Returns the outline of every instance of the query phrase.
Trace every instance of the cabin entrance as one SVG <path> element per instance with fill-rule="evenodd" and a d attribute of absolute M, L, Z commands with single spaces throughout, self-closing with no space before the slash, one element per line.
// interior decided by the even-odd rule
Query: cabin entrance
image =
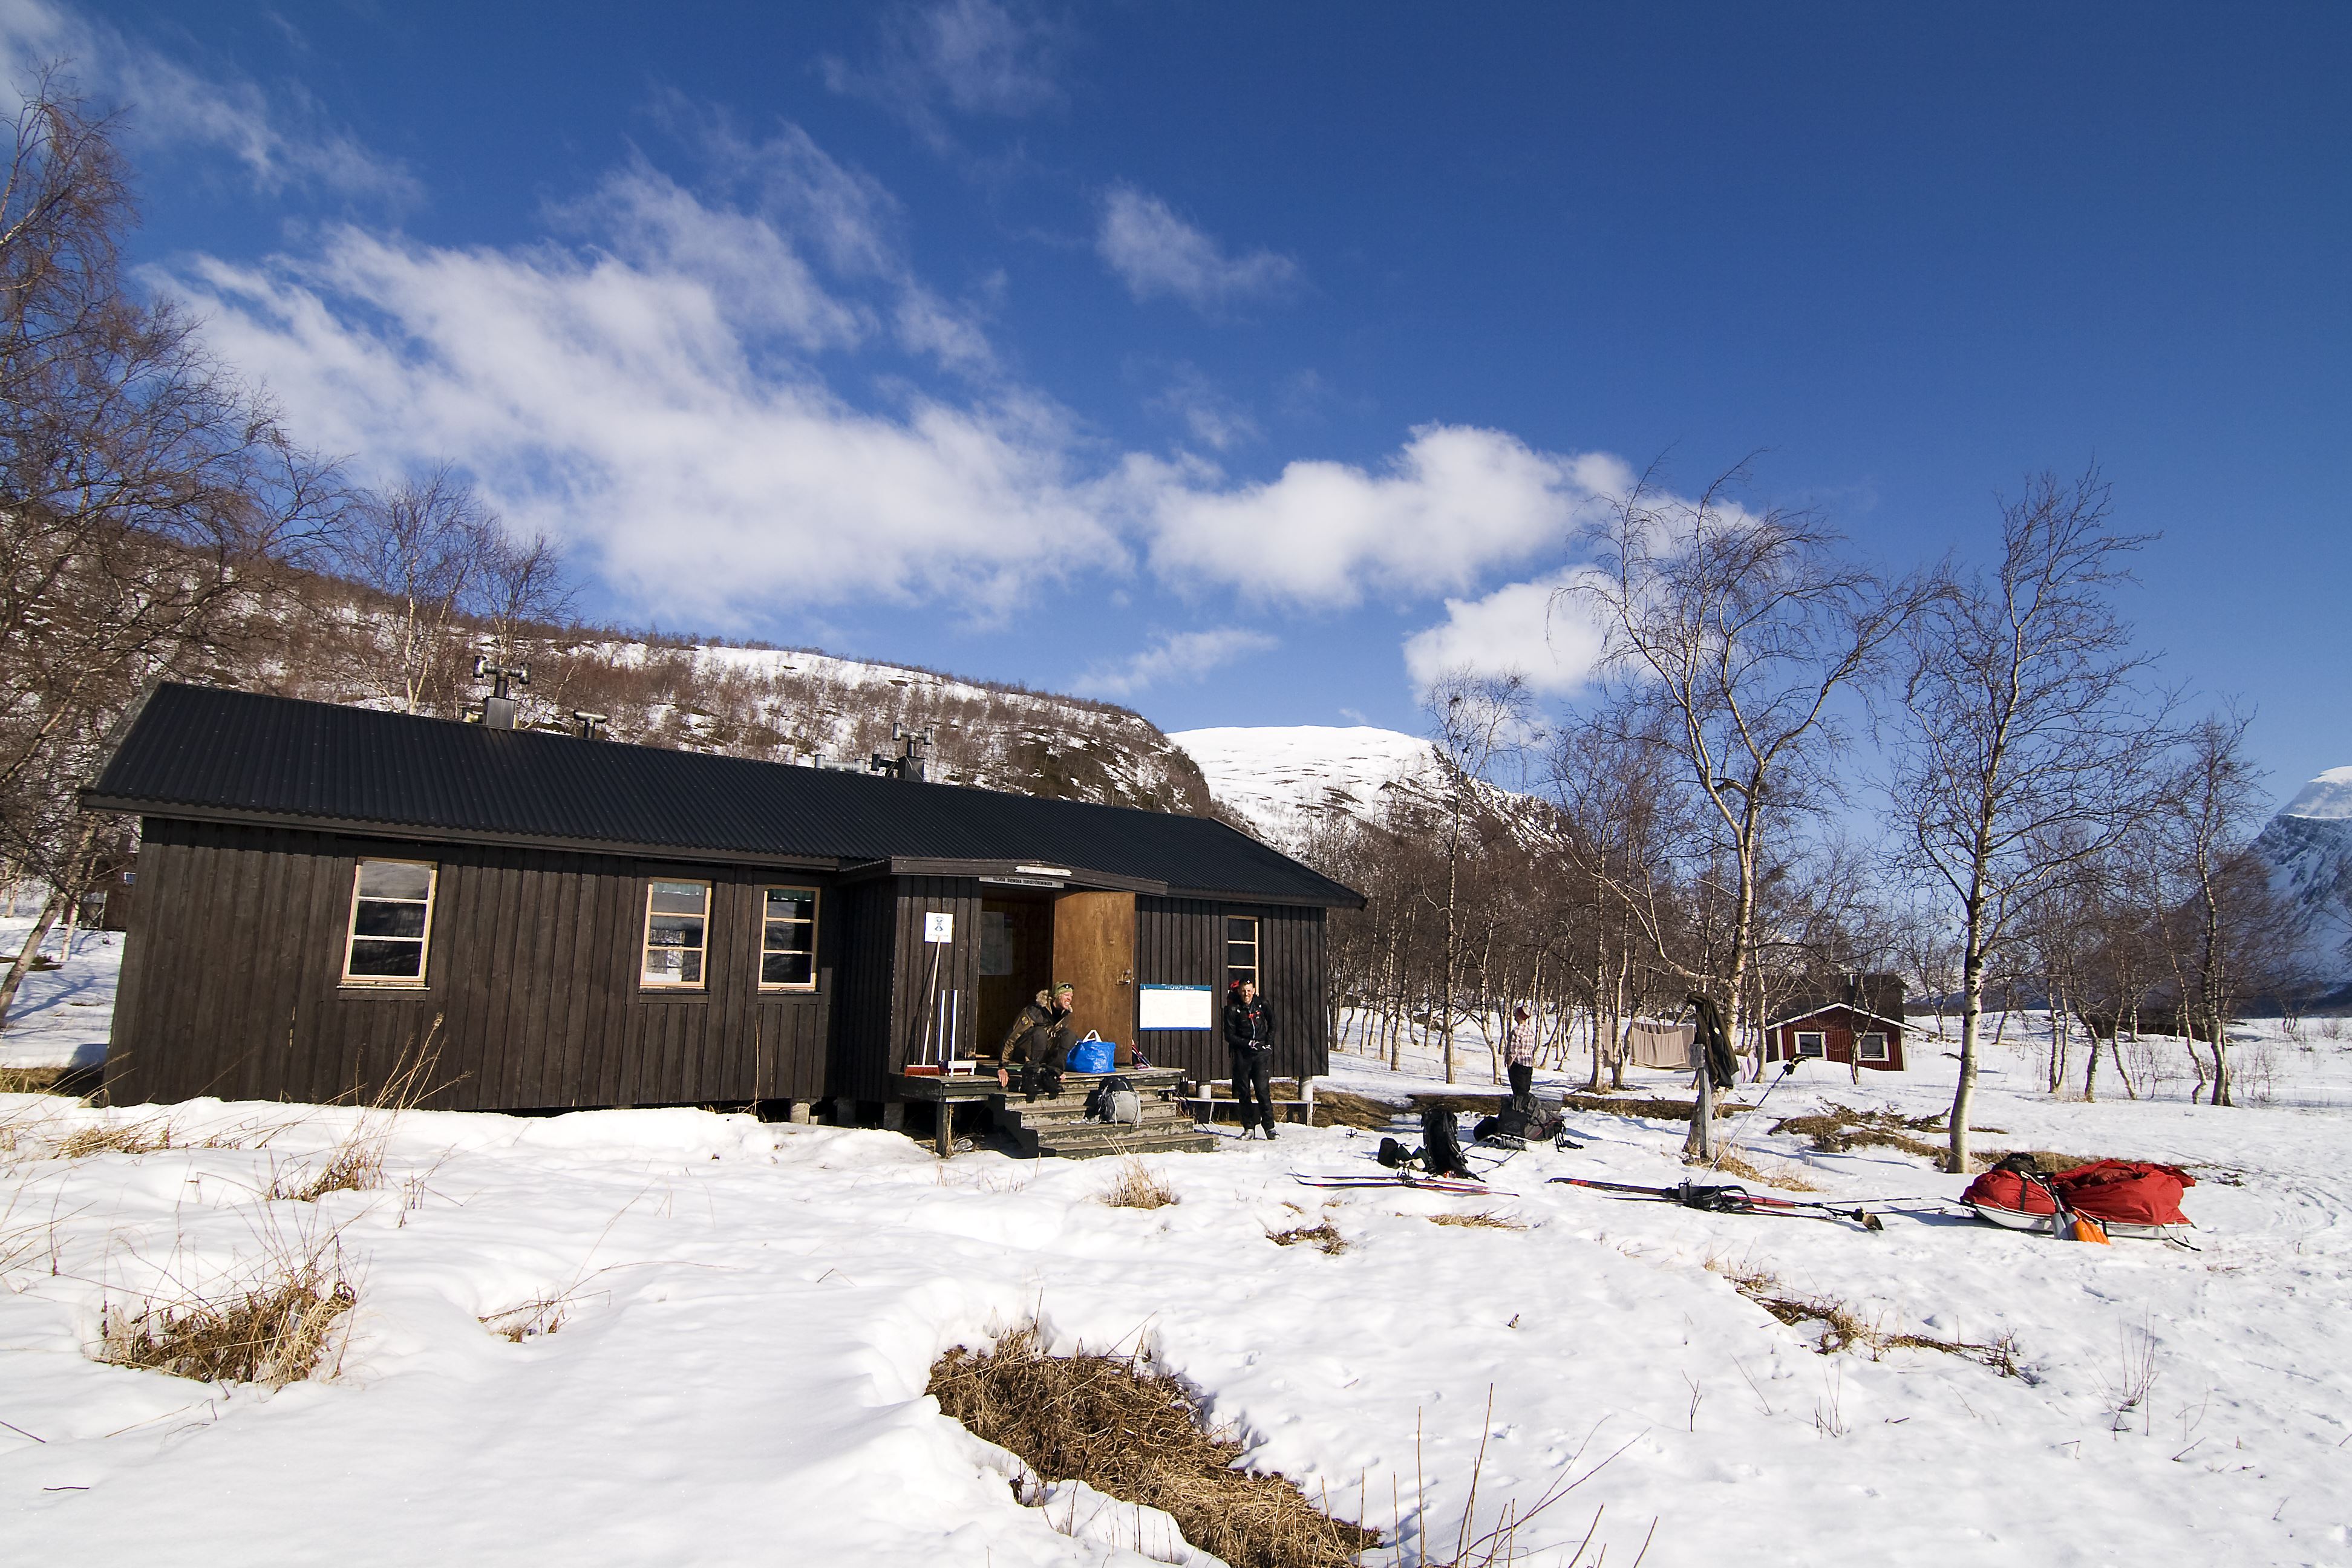
<path fill-rule="evenodd" d="M 975 1043 L 981 1055 L 994 1058 L 1019 1012 L 1039 990 L 1066 980 L 1078 990 L 1072 1033 L 1082 1037 L 1089 1028 L 1126 1047 L 1133 1045 L 1137 995 L 1134 983 L 1135 899 L 1132 893 L 1087 891 L 999 897 L 993 889 L 982 904 Z"/>

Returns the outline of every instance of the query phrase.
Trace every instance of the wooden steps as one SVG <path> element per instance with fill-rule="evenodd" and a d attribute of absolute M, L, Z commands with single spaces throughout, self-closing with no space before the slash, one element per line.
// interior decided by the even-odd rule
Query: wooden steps
<path fill-rule="evenodd" d="M 1024 1157 L 1082 1158 L 1156 1152 L 1206 1152 L 1217 1146 L 1217 1137 L 1198 1128 L 1184 1103 L 1174 1097 L 1179 1075 L 1167 1069 L 1126 1075 L 1136 1084 L 1142 1103 L 1140 1125 L 1107 1124 L 1086 1120 L 1087 1100 L 1097 1079 L 1066 1075 L 1063 1093 L 1032 1101 L 1016 1093 L 994 1096 L 995 1121 Z"/>

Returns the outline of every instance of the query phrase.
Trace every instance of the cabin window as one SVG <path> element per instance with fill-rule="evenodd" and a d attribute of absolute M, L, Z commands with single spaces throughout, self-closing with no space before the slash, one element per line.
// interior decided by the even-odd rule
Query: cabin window
<path fill-rule="evenodd" d="M 1857 1035 L 1857 1059 L 1864 1062 L 1885 1062 L 1889 1060 L 1888 1037 L 1885 1032 L 1864 1032 Z"/>
<path fill-rule="evenodd" d="M 423 987 L 436 867 L 432 863 L 386 859 L 362 859 L 357 862 L 349 922 L 343 979 L 346 984 Z"/>
<path fill-rule="evenodd" d="M 1822 1058 L 1826 1056 L 1824 1033 L 1820 1032 L 1801 1031 L 1795 1034 L 1797 1056 L 1801 1058 Z"/>
<path fill-rule="evenodd" d="M 764 889 L 761 989 L 811 990 L 814 989 L 814 957 L 818 893 L 813 889 L 772 886 Z"/>
<path fill-rule="evenodd" d="M 978 971 L 982 978 L 1003 978 L 1014 974 L 1013 939 L 1010 916 L 1005 910 L 983 910 L 981 918 Z"/>
<path fill-rule="evenodd" d="M 699 988 L 703 985 L 710 884 L 702 881 L 655 880 L 649 882 L 641 983 L 646 987 Z"/>
<path fill-rule="evenodd" d="M 1226 920 L 1226 978 L 1229 986 L 1244 983 L 1259 984 L 1259 921 L 1255 917 L 1229 916 Z"/>

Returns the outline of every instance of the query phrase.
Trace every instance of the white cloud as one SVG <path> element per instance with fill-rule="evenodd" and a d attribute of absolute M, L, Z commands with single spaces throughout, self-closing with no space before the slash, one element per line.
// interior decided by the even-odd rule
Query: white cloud
<path fill-rule="evenodd" d="M 1409 604 L 1468 594 L 1535 552 L 1558 546 L 1593 497 L 1629 479 L 1614 458 L 1548 455 L 1498 430 L 1424 426 L 1383 466 L 1296 461 L 1268 482 L 1238 483 L 1205 458 L 1108 451 L 1053 399 L 1007 379 L 979 321 L 924 286 L 907 261 L 896 199 L 793 128 L 755 144 L 718 125 L 701 136 L 714 174 L 696 188 L 636 158 L 551 216 L 561 238 L 505 247 L 434 246 L 348 223 L 307 230 L 301 247 L 249 265 L 198 257 L 156 277 L 194 307 L 215 353 L 274 392 L 297 435 L 316 449 L 353 456 L 362 479 L 454 460 L 517 528 L 547 530 L 598 574 L 625 614 L 730 631 L 772 628 L 780 617 L 870 601 L 950 606 L 981 622 L 1000 618 L 1032 582 L 1100 574 L 1108 593 L 1144 563 L 1162 585 L 1315 609 L 1346 608 L 1370 595 Z M 1135 689 L 1252 650 L 1231 637 L 1203 633 L 1169 640 L 1100 677 L 1103 689 Z M 1254 437 L 1255 426 L 1202 384 L 1168 405 L 1205 448 Z"/>
<path fill-rule="evenodd" d="M 1227 489 L 1205 465 L 1179 466 L 1131 456 L 1122 475 L 1142 515 L 1153 568 L 1174 580 L 1234 585 L 1252 595 L 1326 607 L 1353 605 L 1368 591 L 1411 600 L 1473 587 L 1490 569 L 1565 543 L 1567 534 L 1599 496 L 1621 492 L 1631 478 L 1622 462 L 1601 455 L 1562 457 L 1535 451 L 1507 433 L 1465 426 L 1424 426 L 1382 472 L 1329 461 L 1294 461 L 1272 482 Z"/>
<path fill-rule="evenodd" d="M 1128 185 L 1115 186 L 1106 196 L 1096 244 L 1099 257 L 1123 281 L 1138 301 L 1171 296 L 1207 314 L 1232 304 L 1267 296 L 1287 288 L 1298 275 L 1296 262 L 1266 249 L 1230 258 L 1213 238 L 1178 216 L 1165 202 Z"/>
<path fill-rule="evenodd" d="M 861 68 L 829 56 L 821 62 L 826 83 L 834 92 L 874 101 L 903 117 L 919 134 L 938 144 L 946 141 L 938 110 L 941 105 L 961 114 L 1021 118 L 1059 103 L 1062 95 L 1054 73 L 1061 41 L 1059 32 L 1044 20 L 989 0 L 945 0 L 929 6 L 901 8 L 884 22 L 882 48 L 871 64 Z"/>
<path fill-rule="evenodd" d="M 1126 697 L 1172 680 L 1198 681 L 1217 668 L 1279 646 L 1276 637 L 1246 628 L 1228 627 L 1160 636 L 1155 645 L 1116 664 L 1095 666 L 1077 679 L 1077 691 L 1112 697 Z"/>
<path fill-rule="evenodd" d="M 1560 592 L 1573 584 L 1579 574 L 1572 569 L 1531 581 L 1510 584 L 1475 600 L 1446 599 L 1447 620 L 1412 635 L 1402 645 L 1407 671 L 1417 687 L 1424 687 L 1444 673 L 1465 668 L 1477 675 L 1521 674 L 1538 692 L 1564 693 L 1581 686 L 1600 659 L 1603 641 L 1599 626 L 1573 598 L 1563 598 Z"/>
<path fill-rule="evenodd" d="M 173 280 L 206 319 L 210 343 L 228 362 L 267 381 L 306 440 L 327 450 L 360 454 L 377 471 L 452 458 L 465 467 L 513 525 L 544 529 L 583 548 L 621 598 L 643 613 L 743 626 L 784 608 L 840 602 L 954 600 L 984 619 L 1014 578 L 1125 565 L 1125 547 L 1079 493 L 1064 457 L 1072 442 L 1059 409 L 1018 389 L 995 388 L 957 404 L 907 390 L 884 412 L 850 405 L 825 384 L 818 356 L 867 347 L 894 328 L 910 351 L 936 350 L 940 317 L 910 332 L 904 319 L 828 285 L 777 219 L 706 203 L 649 167 L 631 165 L 566 216 L 597 227 L 601 247 L 459 250 L 332 227 L 315 252 L 247 268 L 201 260 Z"/>
<path fill-rule="evenodd" d="M 110 26 L 63 11 L 43 0 L 7 0 L 0 8 L 0 98 L 13 113 L 21 86 L 44 66 L 62 59 L 83 91 L 125 109 L 127 139 L 135 144 L 168 147 L 189 146 L 224 152 L 242 165 L 254 186 L 272 195 L 296 185 L 408 205 L 422 198 L 421 185 L 403 165 L 369 149 L 347 129 L 337 125 L 306 89 L 292 82 L 268 88 L 230 69 L 205 72 L 123 35 Z"/>

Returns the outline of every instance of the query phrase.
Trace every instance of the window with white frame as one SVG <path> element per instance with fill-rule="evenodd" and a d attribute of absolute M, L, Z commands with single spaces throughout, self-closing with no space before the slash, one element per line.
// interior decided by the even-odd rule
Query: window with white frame
<path fill-rule="evenodd" d="M 1244 983 L 1259 984 L 1259 921 L 1255 917 L 1228 916 L 1226 920 L 1226 979 L 1229 985 Z"/>
<path fill-rule="evenodd" d="M 425 966 L 437 867 L 432 862 L 365 858 L 356 863 L 342 978 L 347 984 L 421 987 L 425 984 Z"/>
<path fill-rule="evenodd" d="M 815 889 L 772 886 L 763 889 L 763 921 L 760 987 L 764 990 L 811 990 L 814 989 L 814 956 L 818 895 Z"/>
<path fill-rule="evenodd" d="M 1824 1033 L 1816 1031 L 1800 1031 L 1795 1034 L 1796 1052 L 1799 1058 L 1822 1058 L 1826 1056 Z"/>
<path fill-rule="evenodd" d="M 1875 1031 L 1857 1034 L 1857 1059 L 1864 1062 L 1885 1062 L 1890 1060 L 1887 1034 Z"/>
<path fill-rule="evenodd" d="M 646 988 L 698 989 L 703 986 L 711 884 L 705 881 L 656 879 L 649 881 L 640 984 Z"/>

